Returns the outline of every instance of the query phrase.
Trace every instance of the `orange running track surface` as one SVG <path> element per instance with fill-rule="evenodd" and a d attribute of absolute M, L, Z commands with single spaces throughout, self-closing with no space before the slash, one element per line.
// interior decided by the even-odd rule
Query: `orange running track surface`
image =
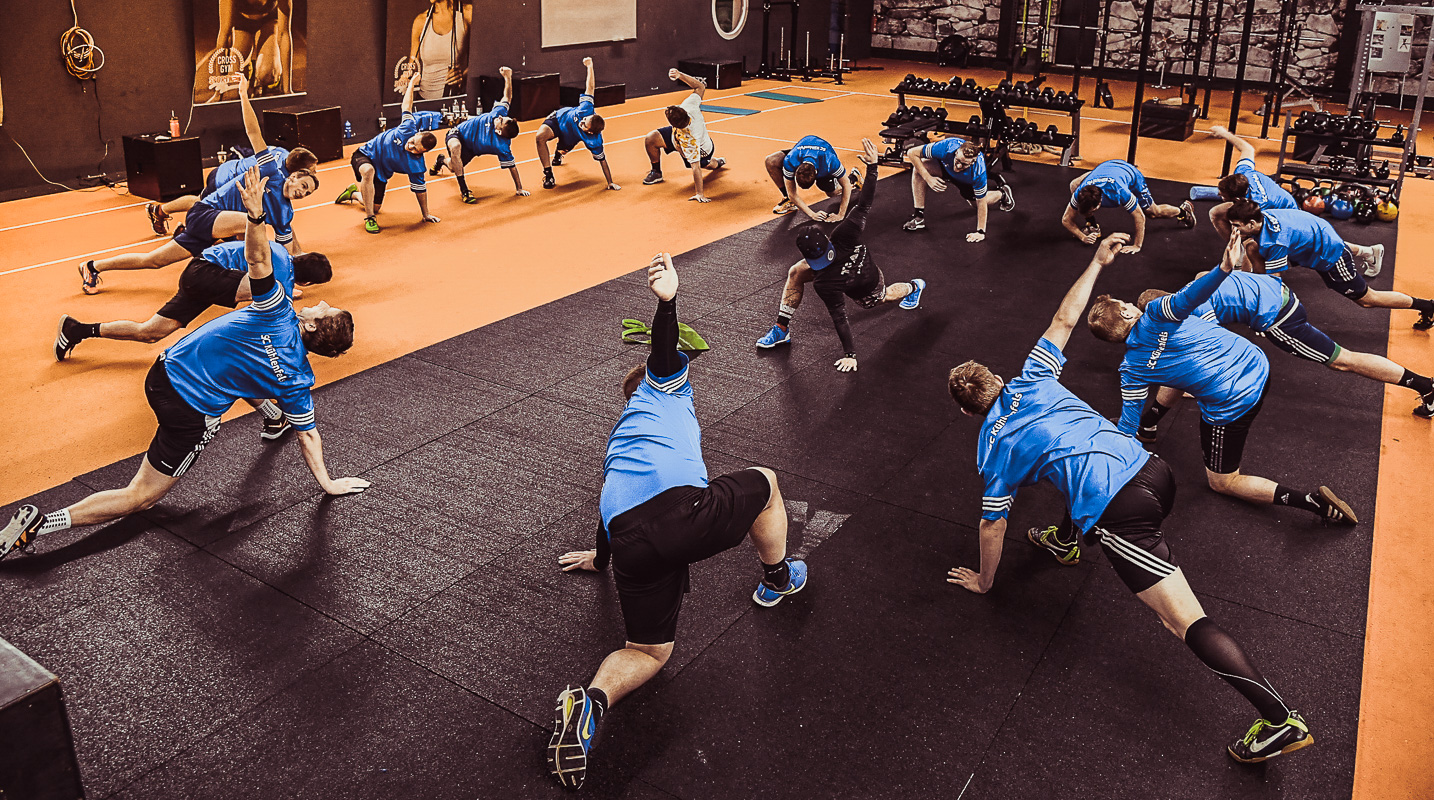
<path fill-rule="evenodd" d="M 513 197 L 510 179 L 490 159 L 467 172 L 480 204 L 463 206 L 451 178 L 430 180 L 432 210 L 444 221 L 426 227 L 400 180 L 391 187 L 378 237 L 362 232 L 360 211 L 329 202 L 352 178 L 346 161 L 323 166 L 321 191 L 299 204 L 294 228 L 306 248 L 328 254 L 335 265 L 335 281 L 311 290 L 300 305 L 322 299 L 355 313 L 356 347 L 340 359 L 312 359 L 319 380 L 326 383 L 629 272 L 660 250 L 681 253 L 768 220 L 778 196 L 761 167 L 763 156 L 815 131 L 847 151 L 875 133 L 896 102 L 887 90 L 908 72 L 944 80 L 950 74 L 929 65 L 876 61 L 883 70 L 851 74 L 847 86 L 753 81 L 737 90 L 709 93 L 707 102 L 764 111 L 748 117 L 708 114 L 708 125 L 728 166 L 708 179 L 709 204 L 690 203 L 690 177 L 674 156 L 665 157 L 665 184 L 641 186 L 648 165 L 641 140 L 647 131 L 664 124 L 660 109 L 681 95 L 646 97 L 600 111 L 609 121 L 604 137 L 620 192 L 604 191 L 599 167 L 581 150 L 558 169 L 559 189 L 542 191 L 531 135 L 538 122 L 525 123 L 515 149 L 530 198 Z M 0 205 L 0 307 L 11 328 L 11 344 L 0 356 L 3 458 L 0 462 L 0 502 L 12 502 L 143 450 L 154 430 L 141 387 L 144 372 L 173 337 L 158 345 L 88 340 L 62 365 L 49 356 L 56 322 L 62 312 L 87 322 L 147 318 L 172 295 L 180 268 L 107 274 L 102 294 L 87 298 L 79 290 L 76 266 L 82 258 L 148 250 L 164 242 L 150 234 L 141 199 L 103 190 L 45 196 Z M 1434 587 L 1424 576 L 1434 552 L 1419 515 L 1429 478 L 1430 424 L 1410 416 L 1408 391 L 1393 387 L 1386 394 L 1354 797 L 1370 800 L 1434 797 L 1434 740 L 1419 723 L 1418 710 L 1434 707 Z M 1223 145 L 1202 135 L 1211 124 L 1228 122 L 1230 95 L 1217 93 L 1207 119 L 1188 143 L 1141 139 L 1140 169 L 1152 178 L 1212 184 L 1220 173 Z M 1085 109 L 1081 147 L 1084 167 L 1126 155 L 1133 86 L 1114 82 L 1116 109 Z M 1406 181 L 1399 245 L 1406 255 L 1434 249 L 1434 183 Z M 1401 327 L 1390 333 L 1389 357 L 1423 374 L 1434 371 L 1428 336 Z M 1434 295 L 1434 276 L 1415 258 L 1403 259 L 1395 288 L 1420 296 Z M 795 105 L 741 95 L 764 89 L 822 98 L 823 103 Z M 1266 171 L 1273 171 L 1277 140 L 1254 142 Z M 1261 119 L 1247 112 L 1241 116 L 1242 134 L 1257 135 Z M 1032 113 L 1033 120 L 1066 128 L 1067 115 Z M 993 83 L 1004 75 L 996 71 L 962 70 L 982 83 Z M 975 112 L 969 104 L 949 103 L 956 119 Z M 1069 79 L 1054 75 L 1053 88 L 1069 89 Z"/>

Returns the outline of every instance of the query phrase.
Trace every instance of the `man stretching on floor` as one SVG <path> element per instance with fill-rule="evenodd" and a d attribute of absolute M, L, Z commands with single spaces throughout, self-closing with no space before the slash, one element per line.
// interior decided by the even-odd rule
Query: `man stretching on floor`
<path fill-rule="evenodd" d="M 413 112 L 415 86 L 419 76 L 415 73 L 407 86 L 402 103 L 402 121 L 398 127 L 382 132 L 353 152 L 351 164 L 357 183 L 349 185 L 336 199 L 335 203 L 348 203 L 357 194 L 365 212 L 364 231 L 375 234 L 381 230 L 375 218 L 381 209 L 388 182 L 395 173 L 402 172 L 408 176 L 409 186 L 417 201 L 423 221 L 437 224 L 441 219 L 428 212 L 425 153 L 437 145 L 437 138 L 432 132 L 420 130 L 418 119 Z"/>
<path fill-rule="evenodd" d="M 186 213 L 199 201 L 211 195 L 224 185 L 246 173 L 249 168 L 257 165 L 257 154 L 224 161 L 206 175 L 205 185 L 200 195 L 187 195 L 162 204 L 152 202 L 145 207 L 152 227 L 156 235 L 168 235 L 169 220 L 176 214 Z M 279 182 L 285 181 L 291 174 L 306 170 L 313 172 L 318 163 L 317 156 L 304 147 L 295 147 L 292 151 L 271 145 L 270 150 L 282 166 L 277 177 Z"/>
<path fill-rule="evenodd" d="M 1263 211 L 1249 199 L 1234 202 L 1226 217 L 1245 240 L 1245 248 L 1255 272 L 1278 275 L 1292 265 L 1303 266 L 1318 272 L 1326 286 L 1365 308 L 1414 309 L 1421 313 L 1412 327 L 1416 330 L 1428 330 L 1434 326 L 1434 300 L 1415 298 L 1400 292 L 1371 289 L 1354 265 L 1354 258 L 1373 249 L 1345 242 L 1323 218 L 1301 210 L 1279 210 Z"/>
<path fill-rule="evenodd" d="M 928 188 L 937 193 L 945 191 L 949 183 L 955 183 L 962 197 L 976 207 L 976 230 L 965 237 L 968 242 L 981 242 L 985 238 L 989 207 L 995 205 L 1005 213 L 1016 208 L 1013 191 L 1000 174 L 993 175 L 996 192 L 988 192 L 988 175 L 984 154 L 975 142 L 952 137 L 933 143 L 915 146 L 907 150 L 906 157 L 912 168 L 913 217 L 902 226 L 905 231 L 918 231 L 926 228 L 925 209 Z"/>
<path fill-rule="evenodd" d="M 857 359 L 845 307 L 846 297 L 855 300 L 864 308 L 872 308 L 884 302 L 900 301 L 901 309 L 917 309 L 926 282 L 919 278 L 889 286 L 863 241 L 864 226 L 874 198 L 877 179 L 877 151 L 871 140 L 863 139 L 860 158 L 867 166 L 867 175 L 859 198 L 849 217 L 835 228 L 830 240 L 812 225 L 798 236 L 797 245 L 804 257 L 789 269 L 776 323 L 755 345 L 759 348 L 770 348 L 789 343 L 791 321 L 802 301 L 805 285 L 810 282 L 827 307 L 844 349 L 844 356 L 835 362 L 837 371 L 850 372 L 857 370 Z"/>
<path fill-rule="evenodd" d="M 498 158 L 500 167 L 509 170 L 517 196 L 527 197 L 530 193 L 522 188 L 521 181 L 511 149 L 511 141 L 519 133 L 519 123 L 509 115 L 512 92 L 512 68 L 504 65 L 498 69 L 504 80 L 504 94 L 489 112 L 469 118 L 451 129 L 446 138 L 446 147 L 449 158 L 447 162 L 455 177 L 464 203 L 473 205 L 478 199 L 469 191 L 463 171 L 471 160 L 482 155 L 493 155 Z M 437 175 L 445 162 L 445 156 L 439 153 L 430 174 Z"/>
<path fill-rule="evenodd" d="M 192 206 L 187 214 L 184 227 L 165 245 L 147 254 L 126 254 L 105 259 L 86 261 L 78 267 L 84 294 L 97 294 L 101 281 L 100 273 L 112 270 L 157 269 L 196 256 L 219 240 L 238 236 L 245 231 L 245 209 L 237 177 Z M 240 103 L 246 134 L 255 153 L 255 164 L 269 186 L 263 200 L 266 216 L 275 233 L 274 239 L 294 255 L 304 253 L 291 227 L 294 211 L 292 202 L 307 196 L 318 188 L 318 176 L 311 170 L 302 170 L 283 175 L 279 153 L 266 145 L 258 119 L 249 101 L 248 80 L 240 75 Z"/>
<path fill-rule="evenodd" d="M 783 198 L 772 210 L 774 214 L 783 215 L 799 210 L 815 221 L 836 223 L 845 217 L 853 192 L 861 189 L 861 172 L 856 168 L 846 171 L 834 146 L 819 137 L 810 134 L 797 141 L 793 147 L 770 154 L 765 162 L 769 176 L 780 191 Z M 799 196 L 798 189 L 808 189 L 815 184 L 829 197 L 841 196 L 839 208 L 835 214 L 813 211 Z"/>
<path fill-rule="evenodd" d="M 1290 506 L 1313 513 L 1332 523 L 1356 524 L 1355 511 L 1324 485 L 1309 493 L 1298 493 L 1263 477 L 1241 474 L 1240 469 L 1246 438 L 1262 407 L 1268 387 L 1269 367 L 1266 355 L 1251 342 L 1192 312 L 1210 299 L 1241 259 L 1242 251 L 1238 238 L 1232 235 L 1219 268 L 1200 277 L 1176 293 L 1156 300 L 1144 312 L 1136 306 L 1101 294 L 1090 309 L 1087 322 L 1093 334 L 1104 341 L 1124 344 L 1127 349 L 1119 369 L 1123 404 L 1118 430 L 1153 442 L 1159 420 L 1169 409 L 1158 398 L 1142 416 L 1150 386 L 1165 387 L 1193 395 L 1201 412 L 1201 441 L 1208 482 L 1212 490 L 1253 503 Z"/>
<path fill-rule="evenodd" d="M 593 159 L 600 163 L 608 190 L 620 190 L 620 186 L 615 183 L 605 157 L 602 133 L 605 127 L 604 119 L 595 113 L 595 75 L 592 57 L 584 57 L 583 62 L 586 69 L 585 92 L 580 96 L 578 106 L 560 108 L 549 115 L 539 127 L 535 138 L 538 155 L 544 171 L 543 189 L 553 189 L 557 184 L 551 167 L 561 165 L 564 154 L 585 143 Z M 554 154 L 549 155 L 549 142 L 556 139 L 557 143 Z"/>
<path fill-rule="evenodd" d="M 1108 160 L 1070 182 L 1072 196 L 1061 220 L 1062 225 L 1078 240 L 1087 244 L 1096 244 L 1100 235 L 1100 229 L 1093 216 L 1096 210 L 1107 207 L 1122 207 L 1131 214 L 1135 229 L 1133 242 L 1125 246 L 1123 252 L 1130 254 L 1138 253 L 1144 245 L 1147 217 L 1160 218 L 1175 218 L 1187 228 L 1195 228 L 1196 220 L 1193 204 L 1187 200 L 1178 207 L 1154 202 L 1143 175 L 1134 165 L 1122 160 Z M 1084 226 L 1078 227 L 1076 223 L 1081 216 L 1086 220 Z"/>
<path fill-rule="evenodd" d="M 664 112 L 669 125 L 650 132 L 645 139 L 645 146 L 652 168 L 643 181 L 645 186 L 662 182 L 661 157 L 663 153 L 678 152 L 685 166 L 692 171 L 696 194 L 689 199 L 704 204 L 711 199 L 705 196 L 703 171 L 720 169 L 725 163 L 725 159 L 714 157 L 715 145 L 707 130 L 700 104 L 707 88 L 704 81 L 685 74 L 676 69 L 670 69 L 668 75 L 670 80 L 682 82 L 693 90 L 679 105 L 667 107 Z"/>
<path fill-rule="evenodd" d="M 1171 469 L 1160 457 L 1146 451 L 1058 382 L 1066 360 L 1063 352 L 1102 268 L 1112 263 L 1129 237 L 1116 233 L 1103 241 L 1090 265 L 1068 292 L 1054 318 L 1027 358 L 1019 375 L 1008 384 L 979 362 L 969 361 L 951 370 L 947 386 L 964 413 L 983 420 L 977 443 L 977 465 L 985 484 L 979 528 L 980 572 L 961 566 L 948 571 L 948 581 L 980 594 L 990 590 L 1002 555 L 1008 516 L 1017 490 L 1046 478 L 1062 493 L 1072 524 L 1071 539 L 1062 543 L 1051 531 L 1028 534 L 1034 543 L 1051 551 L 1063 563 L 1075 564 L 1079 556 L 1079 536 L 1100 547 L 1124 584 L 1208 667 L 1241 693 L 1260 715 L 1245 735 L 1228 746 L 1229 755 L 1241 762 L 1260 762 L 1314 743 L 1304 718 L 1288 707 L 1239 643 L 1206 615 L 1163 538 L 1161 525 L 1173 506 L 1177 487 Z"/>
<path fill-rule="evenodd" d="M 807 564 L 786 556 L 787 515 L 774 471 L 757 466 L 709 480 L 700 445 L 701 433 L 694 409 L 687 356 L 677 350 L 678 326 L 675 299 L 679 280 L 667 254 L 659 254 L 648 267 L 648 281 L 659 302 L 652 325 L 652 350 L 645 367 L 639 364 L 624 378 L 625 407 L 607 442 L 596 549 L 565 553 L 558 560 L 564 571 L 605 569 L 610 556 L 626 630 L 626 646 L 608 655 L 587 687 L 568 688 L 558 695 L 553 735 L 548 748 L 548 768 L 566 788 L 582 786 L 594 732 L 608 708 L 658 674 L 673 651 L 679 613 L 688 587 L 689 566 L 737 546 L 750 535 L 765 573 L 752 596 L 755 603 L 768 608 L 806 586 Z"/>
<path fill-rule="evenodd" d="M 0 535 L 0 559 L 16 549 L 28 550 L 38 536 L 75 527 L 103 524 L 153 507 L 172 489 L 219 430 L 221 417 L 237 399 L 272 397 L 297 432 L 305 461 L 325 492 L 334 496 L 362 491 L 370 482 L 357 478 L 331 479 L 326 469 L 311 394 L 314 378 L 307 359 L 308 351 L 331 357 L 344 353 L 352 345 L 353 323 L 350 314 L 322 303 L 296 312 L 273 274 L 264 213 L 266 180 L 255 167 L 240 180 L 241 194 L 249 216 L 245 230 L 245 255 L 253 304 L 211 321 L 166 350 L 152 366 L 145 381 L 145 393 L 160 425 L 134 479 L 124 488 L 95 493 L 69 507 L 42 516 L 34 505 L 21 506 Z"/>
<path fill-rule="evenodd" d="M 1235 270 L 1229 275 L 1206 303 L 1196 308 L 1193 314 L 1226 325 L 1243 324 L 1285 352 L 1338 371 L 1348 371 L 1381 382 L 1410 388 L 1420 395 L 1420 403 L 1412 413 L 1424 419 L 1434 418 L 1434 379 L 1412 372 L 1383 356 L 1344 349 L 1323 332 L 1310 323 L 1304 308 L 1295 294 L 1277 278 Z M 1157 395 L 1156 402 L 1167 409 L 1182 400 L 1183 394 L 1163 386 Z M 1136 305 L 1144 312 L 1149 303 L 1170 293 L 1150 288 L 1140 295 Z"/>

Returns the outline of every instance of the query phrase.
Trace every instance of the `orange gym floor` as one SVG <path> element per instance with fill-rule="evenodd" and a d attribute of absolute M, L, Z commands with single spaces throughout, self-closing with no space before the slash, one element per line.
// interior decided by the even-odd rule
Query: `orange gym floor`
<path fill-rule="evenodd" d="M 299 204 L 294 228 L 306 249 L 327 253 L 335 266 L 335 280 L 311 290 L 301 304 L 322 299 L 355 313 L 357 346 L 340 359 L 312 359 L 319 382 L 329 382 L 632 271 L 658 251 L 681 253 L 766 221 L 778 196 L 762 168 L 763 156 L 813 132 L 844 148 L 856 148 L 862 136 L 874 137 L 896 101 L 887 90 L 908 72 L 946 80 L 951 72 L 928 65 L 875 60 L 844 84 L 750 82 L 736 90 L 709 92 L 707 102 L 765 111 L 749 117 L 708 114 L 708 124 L 728 165 L 706 179 L 710 205 L 690 202 L 690 176 L 670 157 L 663 185 L 640 185 L 648 166 L 641 138 L 663 122 L 660 110 L 673 96 L 644 97 L 604 110 L 609 159 L 621 192 L 605 191 L 599 166 L 579 150 L 558 170 L 559 190 L 543 191 L 531 139 L 525 134 L 514 148 L 531 198 L 514 197 L 509 177 L 489 160 L 467 174 L 479 204 L 461 205 L 451 176 L 431 180 L 430 205 L 442 223 L 425 226 L 400 180 L 388 195 L 379 236 L 364 234 L 358 209 L 329 202 L 352 179 L 347 161 L 323 165 L 321 191 Z M 62 365 L 50 355 L 57 320 L 63 312 L 86 322 L 149 318 L 172 294 L 179 269 L 107 273 L 99 296 L 81 294 L 75 266 L 84 259 L 157 248 L 139 198 L 102 188 L 0 204 L 0 310 L 10 326 L 10 345 L 1 354 L 0 419 L 0 503 L 13 502 L 145 449 L 154 423 L 143 396 L 142 376 L 165 343 L 154 345 L 90 340 Z M 1373 799 L 1434 796 L 1434 742 L 1410 711 L 1434 707 L 1434 589 L 1424 571 L 1434 552 L 1416 513 L 1430 477 L 1431 424 L 1410 416 L 1406 390 L 1386 391 L 1354 797 Z M 1217 93 L 1210 114 L 1187 143 L 1141 139 L 1137 162 L 1151 178 L 1212 184 L 1220 173 L 1223 146 L 1204 135 L 1210 125 L 1228 121 L 1230 95 Z M 1434 295 L 1434 272 L 1414 256 L 1434 247 L 1434 183 L 1413 178 L 1405 183 L 1399 233 L 1400 263 L 1394 288 L 1420 297 Z M 1133 86 L 1116 83 L 1116 109 L 1085 109 L 1080 147 L 1084 166 L 1126 156 Z M 1389 333 L 1389 357 L 1423 374 L 1434 371 L 1428 336 L 1399 325 Z M 822 103 L 792 104 L 741 95 L 761 88 L 822 99 Z M 1254 142 L 1262 169 L 1273 172 L 1279 139 Z M 1032 112 L 1033 119 L 1067 129 L 1068 115 Z M 1240 133 L 1256 136 L 1261 119 L 1247 112 Z M 961 70 L 985 84 L 1004 76 L 996 71 Z M 951 103 L 957 119 L 972 113 L 967 104 Z M 1069 79 L 1056 75 L 1050 85 L 1068 90 Z"/>

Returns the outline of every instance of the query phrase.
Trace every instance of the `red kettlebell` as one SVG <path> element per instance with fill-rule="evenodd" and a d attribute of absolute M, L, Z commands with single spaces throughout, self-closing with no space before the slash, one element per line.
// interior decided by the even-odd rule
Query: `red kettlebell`
<path fill-rule="evenodd" d="M 1304 211 L 1318 216 L 1323 214 L 1325 210 L 1325 201 L 1319 194 L 1311 193 L 1305 200 L 1303 204 Z"/>

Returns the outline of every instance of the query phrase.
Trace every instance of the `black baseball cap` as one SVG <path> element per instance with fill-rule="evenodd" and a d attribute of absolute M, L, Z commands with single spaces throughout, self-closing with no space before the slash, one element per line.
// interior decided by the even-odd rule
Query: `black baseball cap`
<path fill-rule="evenodd" d="M 814 270 L 820 270 L 830 265 L 834 257 L 834 251 L 827 236 L 818 230 L 811 228 L 798 235 L 796 243 L 798 248 L 805 258 L 809 267 Z"/>

